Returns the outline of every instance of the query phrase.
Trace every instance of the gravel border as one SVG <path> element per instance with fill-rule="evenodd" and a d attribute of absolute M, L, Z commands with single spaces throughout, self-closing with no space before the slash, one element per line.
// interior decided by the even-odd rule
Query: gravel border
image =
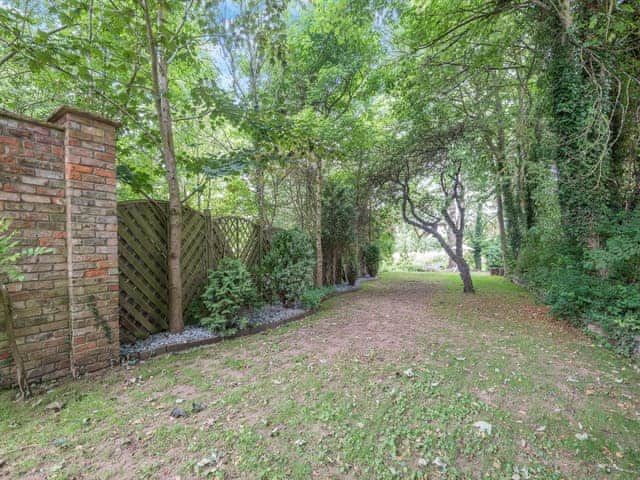
<path fill-rule="evenodd" d="M 221 337 L 204 327 L 197 325 L 186 326 L 183 332 L 178 333 L 162 332 L 151 335 L 145 339 L 139 340 L 132 344 L 121 345 L 120 350 L 121 360 L 127 362 L 142 360 L 163 353 L 183 350 L 197 346 L 215 343 L 227 338 L 232 338 L 259 332 L 295 320 L 303 318 L 310 314 L 311 310 L 300 308 L 286 308 L 279 304 L 272 304 L 264 306 L 249 313 L 249 324 L 248 328 L 239 332 L 235 335 L 228 337 Z M 326 297 L 359 290 L 362 282 L 370 281 L 376 278 L 364 277 L 357 280 L 356 285 L 342 284 L 336 285 L 333 291 Z"/>

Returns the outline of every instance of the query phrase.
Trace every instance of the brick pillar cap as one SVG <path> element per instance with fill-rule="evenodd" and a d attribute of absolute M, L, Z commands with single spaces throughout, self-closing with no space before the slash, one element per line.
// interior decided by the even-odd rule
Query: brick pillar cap
<path fill-rule="evenodd" d="M 71 114 L 83 117 L 92 120 L 110 125 L 116 128 L 120 127 L 122 123 L 107 118 L 97 114 L 85 111 L 75 107 L 69 106 L 62 106 L 55 111 L 48 119 L 48 122 L 56 122 L 66 114 Z"/>

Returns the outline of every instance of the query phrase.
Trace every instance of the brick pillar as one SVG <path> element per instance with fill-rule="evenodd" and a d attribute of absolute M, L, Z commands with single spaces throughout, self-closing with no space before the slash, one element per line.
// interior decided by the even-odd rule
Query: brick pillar
<path fill-rule="evenodd" d="M 69 298 L 71 350 L 70 354 L 71 370 L 74 376 L 106 367 L 119 358 L 117 221 L 115 157 L 116 123 L 98 116 L 67 107 L 62 107 L 51 116 L 49 121 L 65 127 L 64 149 L 65 169 L 66 225 L 68 253 L 67 266 L 69 281 Z"/>

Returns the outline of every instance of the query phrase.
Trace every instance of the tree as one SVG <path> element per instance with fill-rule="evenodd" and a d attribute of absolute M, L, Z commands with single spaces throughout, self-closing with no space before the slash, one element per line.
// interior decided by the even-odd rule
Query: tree
<path fill-rule="evenodd" d="M 273 103 L 274 93 L 278 88 L 277 78 L 280 72 L 285 44 L 285 26 L 283 20 L 286 8 L 286 1 L 241 0 L 236 2 L 224 2 L 209 9 L 209 15 L 213 20 L 208 27 L 216 39 L 215 44 L 220 47 L 222 54 L 220 60 L 230 78 L 229 89 L 235 101 L 241 107 L 241 118 L 236 120 L 240 128 L 248 137 L 251 143 L 251 157 L 249 165 L 253 167 L 256 199 L 258 214 L 258 222 L 262 229 L 268 228 L 267 209 L 265 195 L 265 171 L 278 154 L 278 129 L 274 128 L 274 122 L 282 121 L 277 105 Z"/>
<path fill-rule="evenodd" d="M 456 142 L 462 135 L 461 125 L 441 132 L 434 132 L 409 135 L 409 140 L 399 142 L 398 146 L 390 152 L 378 176 L 378 181 L 391 185 L 393 195 L 399 200 L 403 220 L 408 224 L 434 237 L 457 268 L 462 280 L 464 293 L 473 293 L 474 289 L 469 266 L 464 257 L 464 235 L 466 219 L 464 157 L 455 148 Z M 453 233 L 453 244 L 448 242 L 446 233 L 447 229 Z"/>
<path fill-rule="evenodd" d="M 322 190 L 328 162 L 335 160 L 339 152 L 340 123 L 353 106 L 355 99 L 367 92 L 369 75 L 379 49 L 379 35 L 373 27 L 374 13 L 366 1 L 347 2 L 322 0 L 301 11 L 299 23 L 292 29 L 288 38 L 287 67 L 283 73 L 283 85 L 280 90 L 283 108 L 290 112 L 298 133 L 298 154 L 307 160 L 313 180 L 312 194 L 313 234 L 316 251 L 316 286 L 322 286 L 324 277 L 323 268 L 322 223 Z"/>
<path fill-rule="evenodd" d="M 180 187 L 177 175 L 177 162 L 175 153 L 171 107 L 169 96 L 169 76 L 167 52 L 167 34 L 165 16 L 165 5 L 163 0 L 158 0 L 154 6 L 150 4 L 150 0 L 140 0 L 140 4 L 143 11 L 146 28 L 148 49 L 151 65 L 151 70 L 155 103 L 161 143 L 161 150 L 166 170 L 166 179 L 169 189 L 169 225 L 168 248 L 168 305 L 169 327 L 171 332 L 180 332 L 184 329 L 182 299 L 181 253 L 182 239 L 182 205 L 180 195 Z"/>
<path fill-rule="evenodd" d="M 180 174 L 195 164 L 201 171 L 207 166 L 207 151 L 195 156 L 194 136 L 207 132 L 206 121 L 215 124 L 215 118 L 227 109 L 216 89 L 210 87 L 215 79 L 212 69 L 206 69 L 194 39 L 200 38 L 200 27 L 194 19 L 200 2 L 181 2 L 165 0 L 142 0 L 115 2 L 85 2 L 74 0 L 50 5 L 15 2 L 16 8 L 0 8 L 0 21 L 3 27 L 1 44 L 8 50 L 0 69 L 27 70 L 30 82 L 12 83 L 5 89 L 0 84 L 0 91 L 10 91 L 8 107 L 23 113 L 48 113 L 60 104 L 69 103 L 122 120 L 123 127 L 117 147 L 120 179 L 119 196 L 168 197 L 170 233 L 168 258 L 169 286 L 169 322 L 173 331 L 181 330 L 183 311 L 180 274 L 181 208 L 182 195 Z M 29 98 L 28 89 L 35 90 L 46 99 L 36 109 L 24 100 Z M 62 25 L 43 34 L 43 26 L 50 24 Z M 179 84 L 170 80 L 173 74 L 181 76 Z"/>

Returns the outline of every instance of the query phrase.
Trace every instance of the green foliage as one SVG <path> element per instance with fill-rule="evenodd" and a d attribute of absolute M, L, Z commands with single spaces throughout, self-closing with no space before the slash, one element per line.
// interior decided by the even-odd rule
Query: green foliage
<path fill-rule="evenodd" d="M 606 226 L 601 233 L 606 239 L 604 247 L 588 251 L 585 267 L 593 271 L 604 272 L 609 279 L 631 285 L 640 285 L 640 209 L 630 214 L 624 215 L 620 221 Z"/>
<path fill-rule="evenodd" d="M 348 247 L 353 241 L 355 237 L 355 233 L 354 226 L 356 218 L 356 213 L 353 188 L 347 183 L 335 178 L 331 178 L 325 183 L 322 194 L 322 240 L 324 248 L 329 252 L 342 251 Z"/>
<path fill-rule="evenodd" d="M 551 305 L 553 313 L 579 324 L 594 323 L 600 326 L 619 352 L 630 354 L 636 346 L 636 338 L 640 333 L 640 288 L 636 285 L 628 285 L 618 282 L 606 281 L 567 262 L 564 267 L 555 269 L 550 277 L 546 300 Z"/>
<path fill-rule="evenodd" d="M 376 243 L 380 249 L 380 255 L 381 259 L 387 259 L 392 256 L 395 244 L 395 240 L 394 236 L 391 232 L 384 230 L 379 236 Z"/>
<path fill-rule="evenodd" d="M 16 263 L 22 259 L 40 255 L 51 252 L 50 248 L 41 247 L 27 248 L 19 248 L 19 242 L 15 240 L 16 232 L 9 230 L 11 223 L 10 219 L 4 218 L 0 218 L 0 280 L 3 276 L 10 281 L 22 281 L 23 276 L 15 266 Z"/>
<path fill-rule="evenodd" d="M 313 283 L 313 275 L 315 264 L 315 254 L 309 238 L 301 231 L 293 229 L 279 231 L 272 238 L 269 252 L 265 255 L 260 268 L 260 275 L 264 294 L 269 298 L 278 298 L 285 307 L 291 307 L 300 299 L 302 295 Z"/>
<path fill-rule="evenodd" d="M 577 324 L 594 323 L 600 326 L 617 349 L 624 353 L 630 353 L 636 346 L 635 338 L 640 334 L 640 287 L 638 283 L 640 264 L 640 213 L 626 215 L 620 220 L 604 226 L 601 230 L 601 234 L 608 237 L 603 246 L 586 251 L 581 255 L 570 242 L 557 241 L 553 243 L 536 229 L 529 232 L 519 260 L 518 271 L 534 288 L 542 293 L 555 314 L 568 319 Z"/>
<path fill-rule="evenodd" d="M 377 276 L 378 271 L 381 258 L 381 251 L 379 246 L 376 243 L 372 243 L 365 246 L 362 251 L 362 255 L 365 266 L 370 276 L 373 277 Z"/>
<path fill-rule="evenodd" d="M 314 311 L 318 309 L 323 299 L 332 292 L 334 291 L 334 287 L 330 286 L 327 286 L 319 288 L 311 288 L 306 290 L 302 295 L 300 299 L 301 306 L 306 309 Z"/>
<path fill-rule="evenodd" d="M 487 267 L 492 268 L 503 267 L 503 259 L 501 247 L 499 238 L 495 238 L 488 242 L 485 247 L 485 254 L 487 262 Z"/>
<path fill-rule="evenodd" d="M 216 269 L 210 271 L 206 288 L 201 298 L 208 315 L 200 318 L 200 323 L 222 336 L 232 335 L 247 325 L 247 319 L 241 315 L 243 309 L 248 308 L 257 303 L 257 291 L 253 280 L 243 263 L 238 260 L 230 258 L 223 258 L 219 263 Z"/>

